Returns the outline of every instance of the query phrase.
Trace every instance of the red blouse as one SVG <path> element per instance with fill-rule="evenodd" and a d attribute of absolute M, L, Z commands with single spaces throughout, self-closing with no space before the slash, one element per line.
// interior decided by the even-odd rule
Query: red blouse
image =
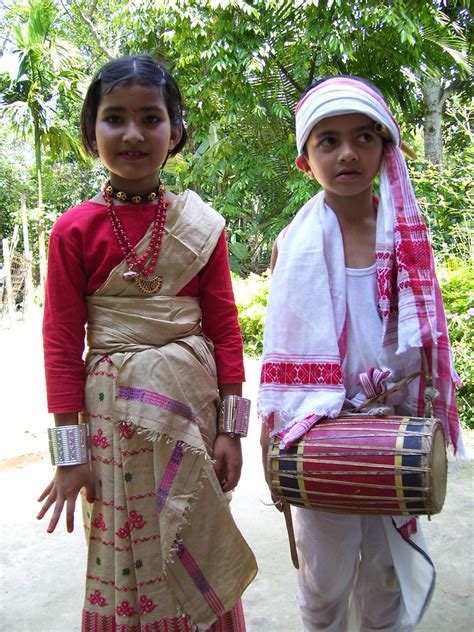
<path fill-rule="evenodd" d="M 43 330 L 46 382 L 49 413 L 77 412 L 83 409 L 85 329 L 87 318 L 86 296 L 91 295 L 104 283 L 112 269 L 122 261 L 123 256 L 111 228 L 105 205 L 87 201 L 63 214 L 55 223 L 50 237 Z M 219 384 L 244 382 L 243 347 L 230 274 L 225 233 L 224 230 L 206 266 L 177 295 L 198 297 L 202 312 L 202 330 L 213 341 Z M 116 209 L 132 244 L 136 244 L 142 239 L 154 217 L 154 206 L 117 205 Z"/>

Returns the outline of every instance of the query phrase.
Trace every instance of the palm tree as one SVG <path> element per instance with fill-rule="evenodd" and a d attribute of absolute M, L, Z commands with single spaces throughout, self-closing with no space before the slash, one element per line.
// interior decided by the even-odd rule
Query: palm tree
<path fill-rule="evenodd" d="M 71 100 L 79 97 L 77 86 L 81 76 L 77 69 L 79 56 L 78 49 L 60 37 L 57 30 L 58 10 L 53 0 L 31 0 L 28 21 L 23 24 L 16 24 L 13 30 L 14 44 L 13 51 L 19 60 L 16 76 L 10 79 L 7 86 L 2 80 L 3 93 L 0 103 L 0 115 L 8 121 L 16 132 L 32 139 L 34 145 L 37 198 L 37 214 L 40 284 L 43 289 L 46 272 L 46 257 L 42 186 L 42 172 L 43 150 L 46 146 L 54 157 L 64 153 L 72 153 L 82 161 L 84 156 L 78 142 L 71 134 L 58 115 L 57 109 L 64 96 Z"/>

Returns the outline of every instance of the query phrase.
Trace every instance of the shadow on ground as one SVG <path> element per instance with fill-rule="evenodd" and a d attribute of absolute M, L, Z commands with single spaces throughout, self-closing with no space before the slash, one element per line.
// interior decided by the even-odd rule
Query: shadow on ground
<path fill-rule="evenodd" d="M 0 487 L 2 491 L 3 513 L 1 528 L 1 594 L 0 619 L 3 629 L 10 632 L 75 632 L 80 630 L 86 550 L 78 512 L 76 529 L 73 534 L 67 534 L 63 523 L 54 535 L 45 534 L 46 524 L 34 520 L 38 509 L 37 497 L 52 476 L 53 470 L 46 456 L 46 428 L 52 421 L 46 413 L 40 333 L 40 315 L 39 311 L 26 323 L 16 323 L 10 328 L 0 329 L 3 440 L 0 444 Z M 259 575 L 243 596 L 248 632 L 298 632 L 302 630 L 296 600 L 296 577 L 290 559 L 283 516 L 269 505 L 270 500 L 262 475 L 259 445 L 259 430 L 255 412 L 255 401 L 258 384 L 258 362 L 246 359 L 247 381 L 244 394 L 254 402 L 250 435 L 244 442 L 244 472 L 232 502 L 233 513 L 239 526 L 255 553 L 259 566 Z M 438 571 L 437 588 L 431 605 L 422 623 L 418 628 L 419 632 L 473 632 L 473 620 L 473 462 L 466 461 L 450 463 L 447 498 L 443 512 L 430 521 L 422 519 L 423 529 Z M 472 443 L 472 433 L 466 435 L 467 443 Z"/>

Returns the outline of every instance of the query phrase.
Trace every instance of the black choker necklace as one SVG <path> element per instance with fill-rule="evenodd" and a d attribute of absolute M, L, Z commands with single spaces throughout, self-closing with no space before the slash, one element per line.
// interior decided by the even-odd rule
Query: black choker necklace
<path fill-rule="evenodd" d="M 148 193 L 142 194 L 132 194 L 114 188 L 109 181 L 106 182 L 103 190 L 106 195 L 112 198 L 125 202 L 131 202 L 135 204 L 139 204 L 145 202 L 152 202 L 163 195 L 165 188 L 160 179 L 156 189 Z"/>

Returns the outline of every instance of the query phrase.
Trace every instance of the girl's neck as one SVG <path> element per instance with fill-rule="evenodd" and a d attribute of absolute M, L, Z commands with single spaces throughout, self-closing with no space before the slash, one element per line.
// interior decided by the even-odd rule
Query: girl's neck
<path fill-rule="evenodd" d="M 126 206 L 137 209 L 145 205 L 154 205 L 158 203 L 158 198 L 152 202 L 145 202 L 141 205 L 137 205 L 130 202 L 123 202 L 119 200 L 114 200 L 114 206 L 118 207 L 122 206 Z M 103 194 L 100 190 L 96 195 L 88 201 L 106 206 L 106 202 L 104 198 Z M 164 198 L 167 202 L 173 203 L 177 200 L 177 195 L 166 189 L 164 193 Z"/>
<path fill-rule="evenodd" d="M 124 192 L 131 195 L 141 195 L 149 193 L 157 188 L 160 182 L 160 175 L 158 171 L 156 174 L 143 178 L 135 180 L 128 180 L 111 173 L 109 177 L 109 180 L 114 189 Z"/>

